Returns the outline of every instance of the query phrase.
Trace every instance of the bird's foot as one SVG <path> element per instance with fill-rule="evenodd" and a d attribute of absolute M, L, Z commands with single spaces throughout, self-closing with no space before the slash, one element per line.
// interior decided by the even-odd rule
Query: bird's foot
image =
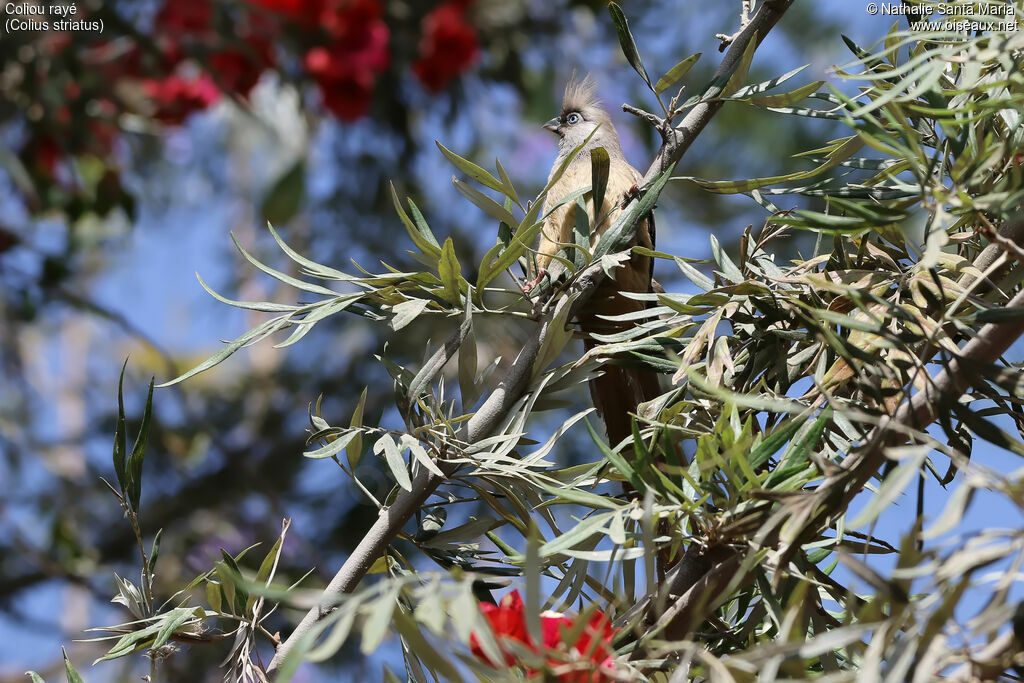
<path fill-rule="evenodd" d="M 548 275 L 548 271 L 543 268 L 538 271 L 538 273 L 536 277 L 522 286 L 522 290 L 525 294 L 529 294 L 533 289 L 539 285 L 544 278 Z"/>
<path fill-rule="evenodd" d="M 624 208 L 631 202 L 640 198 L 641 193 L 638 185 L 635 182 L 624 194 L 620 207 Z"/>

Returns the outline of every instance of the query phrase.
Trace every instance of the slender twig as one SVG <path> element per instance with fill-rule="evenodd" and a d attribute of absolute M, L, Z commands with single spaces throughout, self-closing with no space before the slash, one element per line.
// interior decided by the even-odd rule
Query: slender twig
<path fill-rule="evenodd" d="M 419 471 L 412 482 L 411 491 L 401 491 L 391 506 L 381 510 L 378 518 L 324 590 L 321 602 L 307 613 L 289 636 L 279 646 L 266 672 L 273 675 L 296 644 L 312 633 L 321 620 L 333 611 L 340 597 L 353 591 L 372 565 L 416 512 L 456 468 L 451 462 L 439 461 L 438 466 L 446 476 L 440 477 L 425 469 Z M 489 436 L 520 397 L 530 378 L 537 355 L 549 333 L 553 315 L 549 313 L 543 317 L 536 333 L 530 338 L 499 384 L 466 424 L 465 441 L 472 443 Z M 680 159 L 722 105 L 720 100 L 696 105 L 665 140 L 644 179 L 645 185 Z M 794 0 L 768 0 L 738 36 L 715 74 L 722 75 L 733 71 L 749 43 L 756 38 L 759 44 Z M 563 296 L 576 296 L 573 306 L 574 312 L 584 305 L 605 277 L 598 261 L 584 270 Z"/>
<path fill-rule="evenodd" d="M 719 51 L 724 51 L 737 37 L 750 22 L 750 14 L 753 4 L 753 0 L 741 0 L 740 29 L 738 33 L 730 35 L 721 33 L 715 35 L 716 38 L 722 41 L 719 47 Z"/>
<path fill-rule="evenodd" d="M 645 121 L 661 133 L 664 139 L 668 136 L 670 127 L 666 119 L 624 102 L 622 106 L 622 110 L 635 116 Z"/>
<path fill-rule="evenodd" d="M 651 166 L 644 177 L 643 184 L 652 182 L 656 176 L 673 164 L 679 161 L 711 119 L 723 105 L 725 101 L 718 98 L 722 88 L 717 87 L 709 90 L 705 95 L 710 99 L 694 106 L 674 130 L 671 138 L 665 141 Z M 755 40 L 760 44 L 789 7 L 794 0 L 766 0 L 756 14 L 734 39 L 714 75 L 715 79 L 734 72 L 749 44 Z"/>

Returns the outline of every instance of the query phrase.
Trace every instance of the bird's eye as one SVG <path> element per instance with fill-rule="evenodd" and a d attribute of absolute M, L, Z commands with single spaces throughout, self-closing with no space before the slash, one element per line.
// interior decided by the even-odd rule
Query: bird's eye
<path fill-rule="evenodd" d="M 576 124 L 582 121 L 582 118 L 580 114 L 576 112 L 571 112 L 566 118 L 566 122 L 571 125 Z"/>

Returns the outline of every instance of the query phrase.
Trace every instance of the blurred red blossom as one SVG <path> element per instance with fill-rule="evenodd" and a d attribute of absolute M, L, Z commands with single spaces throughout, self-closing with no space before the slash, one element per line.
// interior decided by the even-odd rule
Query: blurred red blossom
<path fill-rule="evenodd" d="M 368 112 L 377 75 L 384 71 L 390 63 L 389 41 L 390 31 L 382 18 L 379 0 L 354 0 L 341 3 L 327 3 L 320 16 L 321 25 L 331 37 L 329 44 L 310 48 L 304 58 L 305 69 L 318 85 L 322 94 L 324 106 L 340 119 L 353 121 Z"/>
<path fill-rule="evenodd" d="M 438 6 L 422 19 L 422 36 L 419 48 L 419 58 L 413 66 L 413 70 L 419 80 L 431 91 L 438 92 L 473 63 L 478 55 L 479 47 L 476 31 L 467 21 L 466 14 L 472 0 L 450 0 Z"/>
<path fill-rule="evenodd" d="M 154 105 L 153 117 L 165 123 L 176 125 L 182 123 L 190 113 L 207 108 L 219 99 L 221 93 L 211 78 L 206 73 L 200 73 L 187 77 L 175 74 L 162 79 L 147 79 L 142 82 L 143 90 L 152 101 Z"/>
<path fill-rule="evenodd" d="M 546 611 L 541 614 L 542 643 L 539 649 L 533 642 L 527 630 L 524 604 L 518 591 L 513 591 L 502 598 L 498 604 L 481 603 L 480 608 L 497 640 L 508 666 L 516 665 L 516 658 L 503 644 L 510 641 L 517 642 L 546 657 L 547 671 L 562 683 L 603 683 L 613 680 L 614 663 L 611 654 L 611 642 L 615 634 L 609 618 L 599 610 L 593 613 L 574 642 L 567 642 L 567 634 L 578 630 L 576 620 L 559 612 Z M 476 635 L 472 633 L 470 646 L 475 656 L 492 666 L 497 667 L 485 654 Z M 532 677 L 541 678 L 545 673 L 528 667 L 526 672 Z"/>
<path fill-rule="evenodd" d="M 525 621 L 524 604 L 518 591 L 513 591 L 505 596 L 497 605 L 489 603 L 480 603 L 480 609 L 488 621 L 492 632 L 499 640 L 506 639 L 526 644 L 530 640 Z M 479 658 L 493 666 L 497 666 L 487 658 L 480 646 L 476 634 L 471 634 L 471 650 Z M 515 663 L 515 658 L 503 649 L 506 662 L 510 666 Z"/>
<path fill-rule="evenodd" d="M 250 0 L 250 3 L 265 10 L 290 15 L 298 15 L 302 13 L 304 9 L 321 4 L 307 0 Z"/>
<path fill-rule="evenodd" d="M 209 68 L 216 78 L 216 83 L 225 90 L 243 96 L 248 96 L 257 83 L 263 71 L 272 64 L 272 45 L 267 41 L 253 39 L 249 51 L 222 51 L 211 54 L 208 58 Z"/>
<path fill-rule="evenodd" d="M 60 147 L 52 137 L 39 136 L 29 139 L 22 151 L 22 156 L 32 161 L 40 174 L 48 180 L 53 180 L 56 175 L 57 165 L 61 158 L 62 154 Z"/>
<path fill-rule="evenodd" d="M 154 23 L 154 42 L 160 53 L 163 68 L 173 69 L 188 57 L 194 57 L 214 78 L 210 80 L 225 91 L 244 96 L 248 95 L 265 69 L 273 65 L 273 41 L 277 28 L 266 17 L 248 16 L 241 18 L 235 26 L 237 35 L 227 40 L 218 33 L 214 20 L 213 3 L 197 0 L 166 0 Z M 164 90 L 169 93 L 176 85 L 175 76 L 164 79 L 170 82 Z M 182 108 L 189 108 L 189 104 L 182 100 Z"/>
<path fill-rule="evenodd" d="M 167 0 L 155 17 L 154 25 L 160 30 L 170 33 L 185 33 L 190 34 L 202 32 L 210 27 L 213 15 L 213 4 L 207 0 Z"/>

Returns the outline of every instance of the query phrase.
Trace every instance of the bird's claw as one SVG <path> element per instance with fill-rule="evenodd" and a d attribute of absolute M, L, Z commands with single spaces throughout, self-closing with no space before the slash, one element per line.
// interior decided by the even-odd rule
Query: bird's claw
<path fill-rule="evenodd" d="M 624 208 L 631 202 L 640 198 L 641 193 L 638 184 L 634 183 L 624 194 L 620 207 Z"/>
<path fill-rule="evenodd" d="M 548 274 L 547 270 L 542 268 L 538 272 L 535 278 L 521 287 L 524 294 L 527 294 L 540 284 L 541 282 Z"/>

